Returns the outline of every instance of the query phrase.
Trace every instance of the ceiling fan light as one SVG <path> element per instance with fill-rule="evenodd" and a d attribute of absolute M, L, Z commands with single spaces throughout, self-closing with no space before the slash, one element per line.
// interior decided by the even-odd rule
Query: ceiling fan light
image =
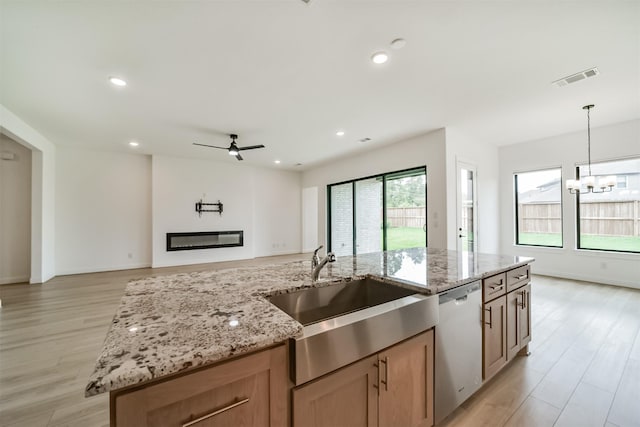
<path fill-rule="evenodd" d="M 239 154 L 238 150 L 234 148 L 230 148 L 228 152 L 230 154 L 228 155 L 235 156 Z"/>

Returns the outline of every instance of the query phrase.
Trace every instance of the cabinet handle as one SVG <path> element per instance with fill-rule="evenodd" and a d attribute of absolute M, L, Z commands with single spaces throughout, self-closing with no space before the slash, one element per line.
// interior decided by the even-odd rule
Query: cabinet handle
<path fill-rule="evenodd" d="M 205 420 L 209 418 L 220 414 L 234 408 L 246 403 L 249 402 L 249 398 L 245 398 L 245 399 L 237 401 L 223 408 L 217 410 L 208 414 L 202 416 L 196 419 L 186 423 L 182 424 L 182 427 L 189 427 L 200 422 Z"/>
<path fill-rule="evenodd" d="M 522 296 L 522 302 L 518 302 L 517 300 L 517 306 L 522 307 L 520 308 L 525 309 L 526 307 L 525 299 L 526 299 L 525 291 L 524 290 L 518 293 L 518 294 Z"/>
<path fill-rule="evenodd" d="M 517 280 L 521 280 L 527 277 L 529 275 L 525 274 L 521 274 L 523 275 L 516 276 L 515 279 Z"/>
<path fill-rule="evenodd" d="M 484 309 L 488 311 L 489 311 L 489 323 L 484 322 L 486 323 L 484 324 L 488 324 L 491 330 L 492 328 L 492 307 L 491 305 L 488 309 Z"/>
<path fill-rule="evenodd" d="M 385 357 L 384 360 L 380 360 L 380 363 L 384 363 L 385 366 L 384 371 L 385 375 L 384 376 L 384 381 L 380 381 L 385 387 L 385 391 L 388 391 L 388 371 L 389 357 Z"/>
<path fill-rule="evenodd" d="M 493 290 L 500 289 L 502 288 L 502 284 L 500 283 L 501 284 L 490 285 L 490 288 Z"/>

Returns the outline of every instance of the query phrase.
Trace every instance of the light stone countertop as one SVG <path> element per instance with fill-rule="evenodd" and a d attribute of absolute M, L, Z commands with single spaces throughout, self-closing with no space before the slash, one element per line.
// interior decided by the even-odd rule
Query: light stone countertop
<path fill-rule="evenodd" d="M 225 359 L 231 356 L 251 352 L 302 335 L 302 325 L 267 301 L 264 296 L 290 292 L 305 288 L 331 285 L 335 282 L 371 275 L 421 293 L 434 294 L 485 277 L 532 262 L 533 258 L 501 255 L 481 254 L 422 248 L 409 249 L 341 257 L 323 269 L 318 282 L 311 283 L 311 261 L 301 261 L 262 266 L 193 273 L 185 273 L 154 277 L 131 281 L 126 288 L 85 391 L 86 397 L 147 381 Z"/>

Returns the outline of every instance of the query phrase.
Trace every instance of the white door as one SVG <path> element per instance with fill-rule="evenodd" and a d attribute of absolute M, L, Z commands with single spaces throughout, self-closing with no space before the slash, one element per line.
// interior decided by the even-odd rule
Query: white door
<path fill-rule="evenodd" d="M 465 162 L 457 161 L 457 226 L 456 230 L 457 242 L 457 251 L 477 252 L 477 240 L 478 236 L 477 231 L 477 170 L 475 165 Z"/>

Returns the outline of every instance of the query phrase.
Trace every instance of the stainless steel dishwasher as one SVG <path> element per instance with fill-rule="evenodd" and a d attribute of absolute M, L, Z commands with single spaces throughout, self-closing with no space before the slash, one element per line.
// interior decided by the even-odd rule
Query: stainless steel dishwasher
<path fill-rule="evenodd" d="M 439 321 L 435 331 L 435 420 L 437 424 L 474 393 L 482 385 L 482 302 L 481 281 L 476 281 L 439 294 Z"/>

